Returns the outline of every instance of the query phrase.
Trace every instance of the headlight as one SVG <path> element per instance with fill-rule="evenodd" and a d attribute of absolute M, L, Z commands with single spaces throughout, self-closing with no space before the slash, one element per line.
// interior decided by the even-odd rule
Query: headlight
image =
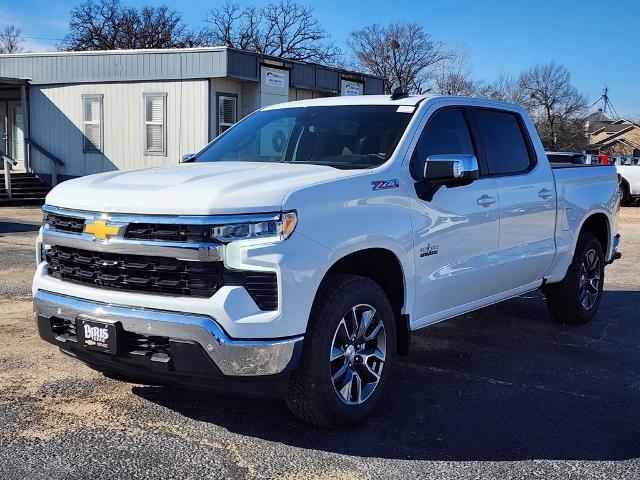
<path fill-rule="evenodd" d="M 211 232 L 212 237 L 223 243 L 228 243 L 234 241 L 240 240 L 261 239 L 275 241 L 279 241 L 284 240 L 292 234 L 297 224 L 297 215 L 295 211 L 285 212 L 271 219 L 257 222 L 250 222 L 213 226 Z"/>

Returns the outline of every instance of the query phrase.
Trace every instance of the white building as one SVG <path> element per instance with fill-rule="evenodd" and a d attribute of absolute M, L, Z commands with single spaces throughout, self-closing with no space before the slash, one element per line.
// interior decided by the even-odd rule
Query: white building
<path fill-rule="evenodd" d="M 281 59 L 223 47 L 208 48 L 89 52 L 56 52 L 0 55 L 0 151 L 19 162 L 18 168 L 35 173 L 50 185 L 67 178 L 118 169 L 128 169 L 177 164 L 183 154 L 197 151 L 240 118 L 263 106 L 293 100 L 345 94 L 379 94 L 383 92 L 382 79 L 354 72 Z"/>

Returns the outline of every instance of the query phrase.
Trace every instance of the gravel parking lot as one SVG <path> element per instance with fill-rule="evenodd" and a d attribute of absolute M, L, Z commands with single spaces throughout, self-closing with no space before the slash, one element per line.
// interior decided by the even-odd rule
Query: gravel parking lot
<path fill-rule="evenodd" d="M 0 389 L 0 479 L 139 478 L 434 478 L 593 478 L 640 479 L 640 225 L 640 208 L 622 209 L 623 258 L 606 269 L 606 291 L 599 315 L 588 326 L 568 327 L 556 324 L 549 316 L 538 292 L 430 327 L 414 335 L 411 355 L 402 359 L 387 404 L 377 417 L 359 428 L 342 432 L 319 430 L 297 423 L 280 402 L 242 399 L 120 383 L 108 379 L 59 353 L 56 348 L 39 340 L 31 317 L 30 284 L 34 266 L 33 245 L 40 217 L 38 209 L 0 208 Z"/>

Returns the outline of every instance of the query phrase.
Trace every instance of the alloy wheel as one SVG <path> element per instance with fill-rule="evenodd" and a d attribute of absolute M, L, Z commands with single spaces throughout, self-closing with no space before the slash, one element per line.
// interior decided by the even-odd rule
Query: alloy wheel
<path fill-rule="evenodd" d="M 595 250 L 592 249 L 587 251 L 583 259 L 580 270 L 579 287 L 579 299 L 580 303 L 585 310 L 590 310 L 595 304 L 600 293 L 600 284 L 601 280 L 600 267 L 600 260 Z"/>
<path fill-rule="evenodd" d="M 381 317 L 377 312 L 375 308 L 367 304 L 360 304 L 351 308 L 343 317 L 339 323 L 334 334 L 330 353 L 331 379 L 335 392 L 343 403 L 350 405 L 358 405 L 364 403 L 373 393 L 379 383 L 386 356 L 386 331 Z"/>

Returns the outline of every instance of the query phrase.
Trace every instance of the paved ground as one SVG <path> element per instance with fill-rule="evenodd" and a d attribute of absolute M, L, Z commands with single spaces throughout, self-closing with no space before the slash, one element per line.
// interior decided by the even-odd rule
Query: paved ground
<path fill-rule="evenodd" d="M 149 478 L 443 478 L 593 478 L 640 479 L 640 207 L 623 211 L 623 259 L 607 269 L 606 292 L 599 316 L 588 326 L 568 328 L 552 322 L 538 294 L 520 298 L 425 329 L 414 337 L 411 355 L 400 362 L 391 397 L 381 414 L 362 427 L 344 432 L 317 430 L 295 422 L 280 402 L 244 400 L 152 387 L 134 386 L 111 381 L 58 353 L 55 348 L 37 339 L 30 312 L 30 278 L 34 265 L 32 246 L 40 213 L 34 210 L 0 209 L 0 397 L 0 479 Z"/>

